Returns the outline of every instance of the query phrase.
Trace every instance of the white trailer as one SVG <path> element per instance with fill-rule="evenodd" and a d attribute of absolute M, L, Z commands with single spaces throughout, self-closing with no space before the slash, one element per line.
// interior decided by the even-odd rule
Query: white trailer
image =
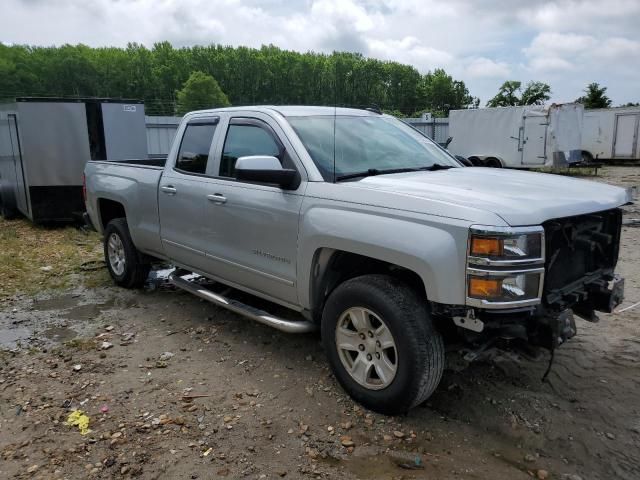
<path fill-rule="evenodd" d="M 603 160 L 640 160 L 640 149 L 638 144 L 640 133 L 640 107 L 619 107 L 616 108 L 585 110 L 584 114 L 582 140 L 582 148 L 585 158 Z"/>
<path fill-rule="evenodd" d="M 581 135 L 584 106 L 572 103 L 548 106 L 525 106 L 456 110 L 450 111 L 449 122 L 449 135 L 453 138 L 448 149 L 451 153 L 468 158 L 475 164 L 493 167 L 532 168 L 547 166 L 559 167 L 581 162 Z"/>

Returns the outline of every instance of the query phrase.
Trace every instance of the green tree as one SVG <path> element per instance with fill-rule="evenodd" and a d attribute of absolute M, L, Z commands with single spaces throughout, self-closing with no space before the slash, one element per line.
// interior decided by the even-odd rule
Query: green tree
<path fill-rule="evenodd" d="M 191 74 L 181 90 L 177 92 L 177 113 L 181 115 L 194 110 L 206 108 L 213 108 L 229 106 L 230 102 L 218 83 L 213 77 L 202 72 L 196 71 Z"/>
<path fill-rule="evenodd" d="M 521 81 L 514 81 L 510 80 L 504 82 L 495 96 L 487 102 L 487 107 L 494 107 L 515 106 L 520 104 L 520 100 L 517 95 L 517 93 L 521 88 Z"/>
<path fill-rule="evenodd" d="M 594 82 L 589 84 L 584 91 L 586 95 L 580 97 L 575 101 L 578 103 L 582 103 L 586 109 L 607 108 L 611 106 L 612 102 L 610 98 L 606 94 L 607 87 L 600 87 L 599 83 Z"/>
<path fill-rule="evenodd" d="M 533 81 L 528 83 L 520 99 L 520 105 L 542 105 L 550 99 L 551 89 L 549 85 L 538 81 Z"/>
<path fill-rule="evenodd" d="M 66 96 L 98 96 L 141 99 L 145 101 L 145 111 L 149 114 L 170 115 L 176 113 L 177 91 L 183 88 L 191 72 L 199 72 L 214 77 L 232 104 L 305 104 L 368 107 L 372 105 L 407 116 L 414 116 L 421 111 L 430 111 L 437 115 L 447 115 L 449 110 L 477 106 L 478 100 L 470 95 L 464 82 L 454 79 L 442 69 L 422 75 L 413 66 L 365 57 L 361 54 L 349 52 L 320 53 L 287 51 L 272 45 L 256 48 L 210 45 L 176 48 L 168 42 L 158 42 L 150 48 L 130 42 L 126 48 L 107 47 L 93 48 L 82 45 L 65 45 L 58 47 L 44 47 L 0 44 L 0 97 L 9 98 L 25 95 Z M 211 106 L 211 102 L 193 107 Z"/>
<path fill-rule="evenodd" d="M 550 99 L 551 89 L 549 85 L 542 82 L 534 81 L 529 82 L 522 92 L 522 83 L 519 81 L 510 80 L 504 82 L 495 96 L 486 103 L 488 107 L 520 106 L 523 105 L 541 105 Z"/>
<path fill-rule="evenodd" d="M 469 108 L 478 105 L 479 99 L 471 96 L 464 82 L 455 80 L 442 69 L 436 69 L 432 72 L 429 72 L 423 76 L 419 91 L 419 103 L 425 106 L 416 113 L 425 111 L 430 112 L 436 116 L 447 117 L 450 110 Z"/>

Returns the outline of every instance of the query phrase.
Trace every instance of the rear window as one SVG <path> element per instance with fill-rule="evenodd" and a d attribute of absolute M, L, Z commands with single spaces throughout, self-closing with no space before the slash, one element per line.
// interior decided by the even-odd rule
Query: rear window
<path fill-rule="evenodd" d="M 211 123 L 200 123 L 188 124 L 185 130 L 179 150 L 175 168 L 185 172 L 199 174 L 205 174 L 210 150 L 216 126 L 213 122 Z"/>

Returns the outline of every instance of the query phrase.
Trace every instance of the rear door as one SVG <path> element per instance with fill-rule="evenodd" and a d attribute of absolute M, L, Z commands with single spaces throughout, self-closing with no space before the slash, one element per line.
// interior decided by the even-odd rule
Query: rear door
<path fill-rule="evenodd" d="M 613 158 L 627 159 L 631 158 L 635 158 L 637 149 L 638 131 L 638 124 L 640 115 L 634 114 L 616 114 L 613 150 Z"/>
<path fill-rule="evenodd" d="M 522 165 L 543 165 L 546 160 L 546 137 L 548 124 L 546 116 L 525 116 L 524 119 L 522 138 Z"/>
<path fill-rule="evenodd" d="M 277 186 L 239 181 L 234 178 L 235 163 L 239 157 L 250 155 L 269 155 L 278 157 L 285 168 L 294 168 L 302 174 L 302 167 L 292 147 L 277 124 L 265 114 L 255 113 L 251 115 L 231 116 L 226 127 L 221 149 L 216 156 L 220 161 L 207 186 L 205 217 L 207 233 L 205 248 L 214 275 L 238 285 L 290 304 L 297 303 L 296 280 L 296 264 L 299 214 L 303 198 L 305 182 L 301 182 L 297 190 L 284 190 Z"/>
<path fill-rule="evenodd" d="M 162 243 L 164 251 L 168 258 L 183 266 L 189 267 L 202 271 L 204 259 L 204 241 L 207 231 L 204 219 L 206 196 L 209 190 L 207 182 L 206 170 L 211 160 L 211 152 L 219 121 L 218 117 L 192 119 L 184 128 L 175 163 L 171 168 L 166 168 L 160 180 L 158 198 Z"/>

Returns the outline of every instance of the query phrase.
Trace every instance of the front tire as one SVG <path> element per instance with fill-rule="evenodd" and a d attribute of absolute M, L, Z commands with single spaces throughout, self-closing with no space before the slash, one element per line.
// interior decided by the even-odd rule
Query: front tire
<path fill-rule="evenodd" d="M 105 261 L 110 274 L 115 283 L 119 286 L 126 288 L 137 288 L 143 286 L 149 274 L 150 266 L 144 259 L 143 255 L 137 250 L 131 238 L 129 231 L 127 222 L 125 218 L 117 218 L 109 222 L 104 233 L 104 249 Z"/>
<path fill-rule="evenodd" d="M 371 410 L 390 415 L 405 413 L 426 400 L 435 390 L 442 376 L 445 360 L 443 339 L 434 328 L 425 300 L 403 281 L 387 275 L 365 275 L 348 280 L 335 289 L 328 298 L 322 315 L 322 339 L 332 370 L 340 384 L 355 400 Z"/>

